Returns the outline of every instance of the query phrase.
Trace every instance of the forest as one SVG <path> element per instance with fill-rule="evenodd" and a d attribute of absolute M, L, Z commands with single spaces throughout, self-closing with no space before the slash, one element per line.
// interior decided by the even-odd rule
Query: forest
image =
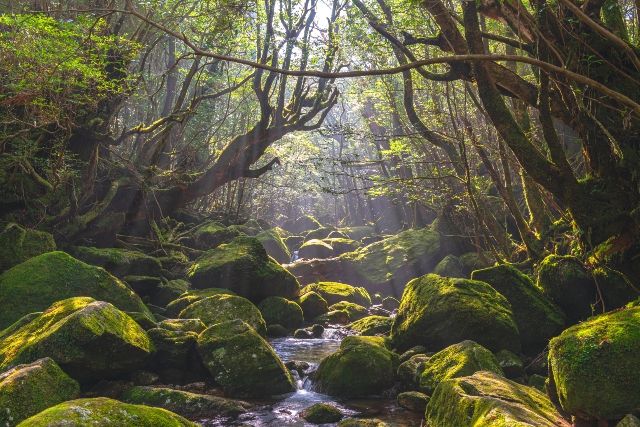
<path fill-rule="evenodd" d="M 95 426 L 176 427 L 180 426 L 497 427 L 640 427 L 640 0 L 0 0 L 0 425 L 4 427 Z"/>

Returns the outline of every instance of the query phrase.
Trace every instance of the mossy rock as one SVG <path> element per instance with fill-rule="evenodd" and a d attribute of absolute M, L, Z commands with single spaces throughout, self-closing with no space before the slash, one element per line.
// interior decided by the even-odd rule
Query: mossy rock
<path fill-rule="evenodd" d="M 46 232 L 34 230 L 26 229 L 17 224 L 11 223 L 0 234 L 0 273 L 35 256 L 48 252 L 56 250 L 56 245 L 52 235 Z"/>
<path fill-rule="evenodd" d="M 362 397 L 379 394 L 392 386 L 395 381 L 395 375 L 398 364 L 398 358 L 396 354 L 387 349 L 383 339 L 378 337 L 356 337 L 352 336 L 345 338 L 342 342 L 339 350 L 322 360 L 314 376 L 315 386 L 319 391 L 330 395 L 346 398 Z"/>
<path fill-rule="evenodd" d="M 383 309 L 390 311 L 390 312 L 398 309 L 400 304 L 399 300 L 393 297 L 386 297 L 382 300 L 381 304 Z"/>
<path fill-rule="evenodd" d="M 327 239 L 336 229 L 332 227 L 321 227 L 310 231 L 305 234 L 305 239 L 306 241 Z"/>
<path fill-rule="evenodd" d="M 93 265 L 101 267 L 120 278 L 127 276 L 152 276 L 157 277 L 161 275 L 162 266 L 159 260 L 141 252 L 119 248 L 106 248 L 86 247 L 80 246 L 71 249 L 72 255 L 84 262 Z"/>
<path fill-rule="evenodd" d="M 463 271 L 465 275 L 464 277 L 469 277 L 473 271 L 483 269 L 488 267 L 492 264 L 486 260 L 491 259 L 492 255 L 490 254 L 483 254 L 476 252 L 468 252 L 459 256 L 458 258 L 463 268 Z"/>
<path fill-rule="evenodd" d="M 373 315 L 375 316 L 367 316 L 353 322 L 346 327 L 360 335 L 368 336 L 379 335 L 386 335 L 390 332 L 393 319 L 389 317 Z"/>
<path fill-rule="evenodd" d="M 215 221 L 211 221 L 199 226 L 193 233 L 193 239 L 190 243 L 194 248 L 204 250 L 209 250 L 217 247 L 222 244 L 230 242 L 235 238 L 242 235 L 242 231 L 237 229 L 238 228 L 227 227 Z"/>
<path fill-rule="evenodd" d="M 26 314 L 44 310 L 56 301 L 75 296 L 87 296 L 103 301 L 110 302 L 123 311 L 139 312 L 154 318 L 138 296 L 121 281 L 100 267 L 92 266 L 78 260 L 63 252 L 56 251 L 39 255 L 17 265 L 0 275 L 0 329 L 5 328 Z"/>
<path fill-rule="evenodd" d="M 327 302 L 330 305 L 343 301 L 354 303 L 368 308 L 371 304 L 371 298 L 368 292 L 365 288 L 352 286 L 344 283 L 334 282 L 319 282 L 305 286 L 301 291 L 302 296 L 303 295 L 309 292 L 316 292 L 322 296 Z"/>
<path fill-rule="evenodd" d="M 162 284 L 162 280 L 160 277 L 150 276 L 134 276 L 130 275 L 128 276 L 124 276 L 122 279 L 126 284 L 140 296 L 146 299 L 156 292 Z"/>
<path fill-rule="evenodd" d="M 291 374 L 266 341 L 250 326 L 240 320 L 234 320 L 213 325 L 199 335 L 198 340 L 198 350 L 205 365 L 217 383 L 221 385 L 226 394 L 233 397 L 264 397 L 283 394 L 295 391 L 296 387 L 295 382 Z"/>
<path fill-rule="evenodd" d="M 521 358 L 517 355 L 507 350 L 502 350 L 494 354 L 496 359 L 505 376 L 511 379 L 519 379 L 523 377 L 524 371 L 524 364 Z"/>
<path fill-rule="evenodd" d="M 503 376 L 504 374 L 495 356 L 490 351 L 473 341 L 468 340 L 457 344 L 452 345 L 436 353 L 432 356 L 424 363 L 422 372 L 419 375 L 419 384 L 420 390 L 430 395 L 434 392 L 435 388 L 443 381 L 449 379 L 472 375 L 474 373 L 480 371 L 490 371 Z"/>
<path fill-rule="evenodd" d="M 304 409 L 299 415 L 306 421 L 313 424 L 322 424 L 335 423 L 339 421 L 343 418 L 343 414 L 336 406 L 325 403 L 317 403 Z"/>
<path fill-rule="evenodd" d="M 378 419 L 372 418 L 374 419 L 356 418 L 348 418 L 340 421 L 337 426 L 340 427 L 388 427 L 388 424 Z"/>
<path fill-rule="evenodd" d="M 450 379 L 441 382 L 430 399 L 425 414 L 426 423 L 431 427 L 569 427 L 571 424 L 562 418 L 546 395 L 535 389 L 514 382 L 492 372 L 482 371 L 470 376 Z"/>
<path fill-rule="evenodd" d="M 239 319 L 245 322 L 255 329 L 261 335 L 266 335 L 266 323 L 260 311 L 255 305 L 245 298 L 237 296 L 220 294 L 205 298 L 190 305 L 180 312 L 179 317 L 185 319 L 195 318 L 199 319 L 208 326 L 227 321 Z"/>
<path fill-rule="evenodd" d="M 424 369 L 424 364 L 429 360 L 430 356 L 420 353 L 413 355 L 406 360 L 402 361 L 398 367 L 397 374 L 397 378 L 403 390 L 418 390 L 419 388 L 420 375 Z"/>
<path fill-rule="evenodd" d="M 423 393 L 415 391 L 409 391 L 407 392 L 399 393 L 397 397 L 398 405 L 410 411 L 419 413 L 423 414 L 429 401 L 429 396 Z"/>
<path fill-rule="evenodd" d="M 334 304 L 329 307 L 329 311 L 334 311 L 343 310 L 347 312 L 349 316 L 349 320 L 354 321 L 366 317 L 368 313 L 366 308 L 358 304 L 350 302 L 345 301 L 341 301 Z"/>
<path fill-rule="evenodd" d="M 392 327 L 391 336 L 395 346 L 402 350 L 418 345 L 423 345 L 431 350 L 440 350 L 447 346 L 466 340 L 473 340 L 492 351 L 505 349 L 517 352 L 520 348 L 520 338 L 509 302 L 487 283 L 471 280 L 446 278 L 433 274 L 429 274 L 408 282 L 404 291 L 399 310 Z"/>
<path fill-rule="evenodd" d="M 141 405 L 127 404 L 109 398 L 99 397 L 100 398 L 78 399 L 62 403 L 45 410 L 31 417 L 19 424 L 20 427 L 47 427 L 80 426 L 121 427 L 125 426 L 148 427 L 197 427 L 197 425 L 178 415 L 164 409 Z"/>
<path fill-rule="evenodd" d="M 122 397 L 123 401 L 128 403 L 159 407 L 175 413 L 190 419 L 195 419 L 219 417 L 236 417 L 246 412 L 252 406 L 246 402 L 221 397 L 194 393 L 162 387 L 137 386 L 131 388 L 124 393 Z"/>
<path fill-rule="evenodd" d="M 79 384 L 64 373 L 56 363 L 51 358 L 44 358 L 29 364 L 18 365 L 0 374 L 0 424 L 4 427 L 13 427 L 23 420 L 61 402 L 77 398 L 80 391 Z"/>
<path fill-rule="evenodd" d="M 292 220 L 287 221 L 283 224 L 283 228 L 294 234 L 301 234 L 310 230 L 318 229 L 322 227 L 322 225 L 317 219 L 310 215 L 304 215 Z"/>
<path fill-rule="evenodd" d="M 564 314 L 558 307 L 544 296 L 529 277 L 510 265 L 501 265 L 474 271 L 471 276 L 472 279 L 488 283 L 508 300 L 511 306 L 516 324 L 520 333 L 523 351 L 532 354 L 536 354 L 546 346 L 551 338 L 559 334 L 563 329 L 565 322 Z"/>
<path fill-rule="evenodd" d="M 344 325 L 349 324 L 350 320 L 349 312 L 345 310 L 331 310 L 326 313 L 314 319 L 314 323 L 325 325 L 333 325 L 337 324 Z"/>
<path fill-rule="evenodd" d="M 258 302 L 270 296 L 279 296 L 294 300 L 299 294 L 299 285 L 297 279 L 275 261 L 268 256 L 262 245 L 257 239 L 249 237 L 238 237 L 229 243 L 221 245 L 217 248 L 206 252 L 191 265 L 187 275 L 193 286 L 201 289 L 214 287 L 230 289 L 237 294 L 253 301 Z"/>
<path fill-rule="evenodd" d="M 362 246 L 360 242 L 350 239 L 342 237 L 330 237 L 322 240 L 325 243 L 329 245 L 333 248 L 333 255 L 338 256 L 344 253 L 350 252 L 355 250 Z"/>
<path fill-rule="evenodd" d="M 457 256 L 449 254 L 442 259 L 435 267 L 433 273 L 444 277 L 461 278 L 467 278 L 468 276 L 465 271 L 463 264 Z"/>
<path fill-rule="evenodd" d="M 303 310 L 298 304 L 294 302 L 281 297 L 269 297 L 262 301 L 258 306 L 259 309 L 267 325 L 271 325 L 278 324 L 290 330 L 293 330 L 301 327 L 304 322 Z"/>
<path fill-rule="evenodd" d="M 150 301 L 155 305 L 165 307 L 173 301 L 181 297 L 184 293 L 190 291 L 191 285 L 187 280 L 181 279 L 175 279 L 173 280 L 164 280 L 158 286 L 151 296 Z"/>
<path fill-rule="evenodd" d="M 638 368 L 640 364 L 640 307 L 621 310 L 597 316 L 566 330 L 559 336 L 550 341 L 549 368 L 551 385 L 558 397 L 562 408 L 568 413 L 584 418 L 612 419 L 619 418 L 637 409 L 640 402 L 640 382 L 638 376 Z"/>
<path fill-rule="evenodd" d="M 11 327 L 0 333 L 0 370 L 19 363 L 28 363 L 44 357 L 51 357 L 72 377 L 80 382 L 84 382 L 113 377 L 130 372 L 142 366 L 154 350 L 152 343 L 146 333 L 132 318 L 109 303 L 86 297 L 76 297 L 57 302 L 31 321 L 17 328 Z"/>
<path fill-rule="evenodd" d="M 287 247 L 292 256 L 294 252 L 298 251 L 300 247 L 304 242 L 304 236 L 292 235 L 293 236 L 289 236 L 283 240 Z"/>
<path fill-rule="evenodd" d="M 326 300 L 318 293 L 314 291 L 310 291 L 305 293 L 301 296 L 299 300 L 299 304 L 303 311 L 305 321 L 310 321 L 328 312 L 328 304 Z"/>
<path fill-rule="evenodd" d="M 149 367 L 160 374 L 163 381 L 181 383 L 190 380 L 194 381 L 206 377 L 206 371 L 202 368 L 197 348 L 197 341 L 199 333 L 194 331 L 182 329 L 174 329 L 159 327 L 148 330 L 147 333 L 152 341 L 156 351 L 149 362 Z"/>
<path fill-rule="evenodd" d="M 330 258 L 334 256 L 334 249 L 330 244 L 318 239 L 312 239 L 304 242 L 299 248 L 298 253 L 299 258 L 304 259 L 317 259 Z"/>
<path fill-rule="evenodd" d="M 184 319 L 167 319 L 162 321 L 157 324 L 157 327 L 160 328 L 172 331 L 187 332 L 193 332 L 198 334 L 206 329 L 206 325 L 199 319 L 191 319 L 188 318 Z"/>
<path fill-rule="evenodd" d="M 339 228 L 338 230 L 347 236 L 347 237 L 356 241 L 360 241 L 365 238 L 375 236 L 377 233 L 374 226 L 359 226 L 347 227 Z"/>
<path fill-rule="evenodd" d="M 166 307 L 168 316 L 178 316 L 181 311 L 191 304 L 208 297 L 216 295 L 236 295 L 234 292 L 227 289 L 219 288 L 209 288 L 205 289 L 190 290 L 182 294 L 177 298 L 169 303 Z"/>
<path fill-rule="evenodd" d="M 291 254 L 287 246 L 282 239 L 281 235 L 284 230 L 281 231 L 275 228 L 273 229 L 265 230 L 256 235 L 256 238 L 260 241 L 268 255 L 275 259 L 278 262 L 282 264 L 290 262 Z"/>
<path fill-rule="evenodd" d="M 640 418 L 637 417 L 632 414 L 628 414 L 618 423 L 617 423 L 615 427 L 640 427 Z"/>

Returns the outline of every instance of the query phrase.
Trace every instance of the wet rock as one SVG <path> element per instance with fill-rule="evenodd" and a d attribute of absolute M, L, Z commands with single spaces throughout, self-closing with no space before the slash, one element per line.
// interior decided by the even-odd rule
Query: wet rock
<path fill-rule="evenodd" d="M 354 321 L 365 317 L 368 313 L 366 308 L 360 305 L 350 302 L 342 301 L 329 306 L 329 312 L 336 311 L 347 311 L 348 315 L 350 321 Z"/>
<path fill-rule="evenodd" d="M 328 303 L 319 293 L 312 291 L 303 294 L 300 298 L 300 307 L 302 308 L 305 320 L 309 321 L 328 312 Z"/>
<path fill-rule="evenodd" d="M 314 338 L 321 338 L 325 330 L 324 326 L 323 326 L 319 324 L 315 324 L 311 326 L 310 330 Z"/>
<path fill-rule="evenodd" d="M 388 427 L 388 424 L 378 419 L 368 419 L 352 418 L 348 418 L 343 420 L 338 423 L 338 427 Z"/>
<path fill-rule="evenodd" d="M 344 283 L 334 282 L 319 282 L 305 286 L 301 291 L 302 296 L 303 295 L 309 292 L 315 292 L 322 296 L 327 302 L 330 306 L 331 305 L 344 301 L 354 303 L 368 308 L 371 304 L 371 299 L 367 290 L 361 287 L 355 287 Z"/>
<path fill-rule="evenodd" d="M 283 326 L 278 324 L 271 324 L 267 326 L 267 330 L 266 335 L 269 337 L 274 338 L 278 338 L 285 337 L 289 334 L 289 330 Z"/>
<path fill-rule="evenodd" d="M 429 396 L 423 393 L 415 391 L 410 391 L 398 394 L 397 401 L 400 406 L 413 412 L 424 413 L 429 400 Z"/>
<path fill-rule="evenodd" d="M 300 378 L 304 377 L 311 367 L 311 366 L 308 362 L 302 361 L 297 361 L 293 360 L 286 363 L 285 364 L 286 367 L 291 371 L 296 372 L 299 376 Z"/>
<path fill-rule="evenodd" d="M 297 339 L 309 339 L 313 338 L 313 335 L 309 330 L 305 329 L 299 329 L 294 332 L 293 337 Z"/>
<path fill-rule="evenodd" d="M 308 422 L 315 424 L 320 424 L 335 423 L 339 421 L 343 418 L 343 414 L 338 408 L 333 405 L 325 403 L 317 403 L 303 410 L 299 415 Z"/>
<path fill-rule="evenodd" d="M 349 313 L 345 310 L 334 310 L 326 313 L 316 318 L 314 321 L 318 323 L 326 325 L 333 324 L 339 324 L 341 325 L 348 324 L 350 320 Z"/>
<path fill-rule="evenodd" d="M 179 313 L 179 318 L 196 318 L 201 320 L 205 325 L 209 326 L 226 321 L 239 319 L 245 322 L 255 329 L 259 334 L 264 336 L 266 333 L 266 323 L 257 307 L 248 300 L 238 296 L 219 294 L 194 302 Z"/>
<path fill-rule="evenodd" d="M 10 223 L 0 234 L 0 273 L 14 266 L 40 254 L 56 250 L 56 245 L 53 236 L 46 232 L 27 229 L 15 223 Z"/>
<path fill-rule="evenodd" d="M 267 325 L 278 324 L 290 330 L 293 330 L 300 327 L 304 323 L 303 310 L 298 304 L 294 302 L 281 297 L 270 297 L 263 300 L 258 306 L 259 309 Z"/>

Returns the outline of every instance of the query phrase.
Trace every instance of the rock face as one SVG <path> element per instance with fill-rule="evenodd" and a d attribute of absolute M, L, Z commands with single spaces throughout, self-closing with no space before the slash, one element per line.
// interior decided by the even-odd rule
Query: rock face
<path fill-rule="evenodd" d="M 0 370 L 19 363 L 28 363 L 44 357 L 50 357 L 57 362 L 64 371 L 78 381 L 85 382 L 114 377 L 141 367 L 153 351 L 153 345 L 144 330 L 130 317 L 107 302 L 97 301 L 87 297 L 76 297 L 57 302 L 45 311 L 23 325 L 17 324 L 0 332 Z"/>
<path fill-rule="evenodd" d="M 121 281 L 101 268 L 86 264 L 63 252 L 55 251 L 37 256 L 17 265 L 4 273 L 0 277 L 0 329 L 5 328 L 26 314 L 44 310 L 56 301 L 77 296 L 87 296 L 103 301 L 110 302 L 121 310 L 129 312 L 138 312 L 152 318 L 151 314 L 138 296 Z"/>
<path fill-rule="evenodd" d="M 367 290 L 361 287 L 355 287 L 344 283 L 334 282 L 320 282 L 305 286 L 301 291 L 302 296 L 303 295 L 309 292 L 316 292 L 319 294 L 331 305 L 344 301 L 354 303 L 366 307 L 371 306 L 371 298 Z"/>
<path fill-rule="evenodd" d="M 393 321 L 391 318 L 382 316 L 367 316 L 348 325 L 349 329 L 355 332 L 359 335 L 369 336 L 378 335 L 386 335 L 390 332 Z"/>
<path fill-rule="evenodd" d="M 56 245 L 52 235 L 48 233 L 40 231 L 26 229 L 16 224 L 9 224 L 0 234 L 0 273 L 33 257 L 49 251 L 55 251 Z"/>
<path fill-rule="evenodd" d="M 600 315 L 568 329 L 550 342 L 549 360 L 550 382 L 564 411 L 582 418 L 591 418 L 612 419 L 621 417 L 637 408 L 640 403 L 640 381 L 638 375 L 638 366 L 640 366 L 640 307 L 635 307 Z"/>
<path fill-rule="evenodd" d="M 431 395 L 439 384 L 445 380 L 471 375 L 479 371 L 490 371 L 502 376 L 504 375 L 494 355 L 488 350 L 475 342 L 467 340 L 457 344 L 452 345 L 438 352 L 431 357 L 424 363 L 422 372 L 419 375 L 419 387 L 421 391 Z"/>
<path fill-rule="evenodd" d="M 215 249 L 206 252 L 193 263 L 188 272 L 188 277 L 194 287 L 202 289 L 215 287 L 229 289 L 241 296 L 257 302 L 270 296 L 279 296 L 294 300 L 299 292 L 299 285 L 295 277 L 268 256 L 262 245 L 257 239 L 249 237 L 238 237 L 229 243 L 220 245 Z"/>
<path fill-rule="evenodd" d="M 303 294 L 299 299 L 300 303 L 299 304 L 303 311 L 304 318 L 306 321 L 310 321 L 321 315 L 322 315 L 328 312 L 328 304 L 326 300 L 318 293 L 314 291 L 310 291 Z"/>
<path fill-rule="evenodd" d="M 255 332 L 253 328 L 239 320 L 235 320 L 217 324 L 202 332 L 198 339 L 198 350 L 205 365 L 217 383 L 222 386 L 226 394 L 233 397 L 263 397 L 288 393 L 296 389 L 294 380 L 290 373 L 267 342 Z"/>
<path fill-rule="evenodd" d="M 126 426 L 147 427 L 197 427 L 197 425 L 178 415 L 164 409 L 140 405 L 127 404 L 112 399 L 102 398 L 78 399 L 62 403 L 45 410 L 21 423 L 21 427 L 83 426 L 121 427 Z"/>
<path fill-rule="evenodd" d="M 281 297 L 269 297 L 262 301 L 258 306 L 259 309 L 267 325 L 273 325 L 278 324 L 290 330 L 294 330 L 302 326 L 304 322 L 303 311 L 301 307 L 296 303 Z"/>
<path fill-rule="evenodd" d="M 400 307 L 392 327 L 391 335 L 394 345 L 402 351 L 416 345 L 422 345 L 432 350 L 437 350 L 464 340 L 472 340 L 493 351 L 507 349 L 516 352 L 520 350 L 520 340 L 517 328 L 509 302 L 491 286 L 483 282 L 463 279 L 444 278 L 434 274 L 427 274 L 408 283 L 403 294 Z"/>
<path fill-rule="evenodd" d="M 282 237 L 286 232 L 278 228 L 275 228 L 263 231 L 256 235 L 257 238 L 263 246 L 268 255 L 275 259 L 278 263 L 288 263 L 291 258 L 291 253 L 282 239 Z"/>
<path fill-rule="evenodd" d="M 560 416 L 546 395 L 533 388 L 522 385 L 506 379 L 494 373 L 482 371 L 470 376 L 446 380 L 437 387 L 429 402 L 425 413 L 426 423 L 431 427 L 491 427 L 502 426 L 525 427 L 571 427 L 569 423 Z"/>
<path fill-rule="evenodd" d="M 72 254 L 77 258 L 89 264 L 100 266 L 114 275 L 120 278 L 127 276 L 152 276 L 156 277 L 160 275 L 162 266 L 159 260 L 141 252 L 117 248 L 76 247 L 72 250 Z"/>
<path fill-rule="evenodd" d="M 383 338 L 375 337 L 358 337 L 352 336 L 344 339 L 338 351 L 322 360 L 314 376 L 316 386 L 318 390 L 329 395 L 347 398 L 360 397 L 378 394 L 392 386 L 395 380 L 395 374 L 398 363 L 397 355 L 390 351 L 385 347 Z"/>
<path fill-rule="evenodd" d="M 205 325 L 209 326 L 227 321 L 239 319 L 245 322 L 249 325 L 261 335 L 266 335 L 266 323 L 257 307 L 248 300 L 238 296 L 220 294 L 208 297 L 191 304 L 181 311 L 179 317 L 183 319 L 200 319 Z"/>
<path fill-rule="evenodd" d="M 4 427 L 11 427 L 16 425 L 21 421 L 47 408 L 68 400 L 77 398 L 80 391 L 78 383 L 66 375 L 51 358 L 43 358 L 30 364 L 20 365 L 0 374 L 0 424 Z"/>
<path fill-rule="evenodd" d="M 504 296 L 510 303 L 521 338 L 522 347 L 525 352 L 534 354 L 545 348 L 551 338 L 557 335 L 562 331 L 565 322 L 564 315 L 560 309 L 543 295 L 530 278 L 512 266 L 506 264 L 475 271 L 471 274 L 471 279 L 486 282 Z"/>

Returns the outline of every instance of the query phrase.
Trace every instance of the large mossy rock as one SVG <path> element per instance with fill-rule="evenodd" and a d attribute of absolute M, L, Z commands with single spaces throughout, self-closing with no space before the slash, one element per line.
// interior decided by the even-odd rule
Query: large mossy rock
<path fill-rule="evenodd" d="M 309 292 L 316 292 L 326 300 L 329 305 L 332 305 L 344 301 L 358 304 L 365 307 L 369 307 L 371 304 L 371 298 L 367 290 L 361 287 L 352 286 L 344 283 L 334 282 L 319 282 L 305 286 L 301 291 L 302 296 L 303 295 Z"/>
<path fill-rule="evenodd" d="M 275 259 L 278 263 L 288 263 L 292 257 L 287 246 L 281 236 L 287 232 L 278 228 L 274 228 L 263 231 L 256 235 L 256 239 L 258 239 L 263 246 L 268 255 Z"/>
<path fill-rule="evenodd" d="M 56 363 L 51 358 L 44 358 L 29 364 L 19 365 L 5 372 L 0 374 L 0 424 L 4 427 L 11 427 L 23 420 L 61 402 L 77 398 L 80 391 L 79 384 L 64 373 Z"/>
<path fill-rule="evenodd" d="M 208 288 L 204 289 L 190 290 L 182 294 L 177 298 L 167 304 L 166 309 L 167 314 L 171 316 L 178 316 L 181 311 L 191 304 L 208 297 L 216 295 L 235 295 L 235 293 L 227 289 L 219 288 Z"/>
<path fill-rule="evenodd" d="M 266 335 L 266 323 L 259 309 L 247 299 L 237 296 L 220 294 L 208 297 L 191 304 L 181 311 L 179 317 L 183 319 L 200 319 L 204 324 L 208 326 L 232 320 L 241 320 L 247 323 L 261 335 Z"/>
<path fill-rule="evenodd" d="M 348 252 L 351 252 L 357 249 L 361 246 L 360 242 L 350 239 L 342 237 L 331 237 L 321 240 L 332 247 L 334 256 L 338 256 Z"/>
<path fill-rule="evenodd" d="M 367 316 L 368 314 L 367 308 L 355 303 L 345 301 L 341 301 L 329 307 L 329 312 L 336 311 L 346 311 L 348 314 L 349 321 L 354 321 L 362 318 Z"/>
<path fill-rule="evenodd" d="M 294 330 L 301 327 L 304 322 L 304 317 L 302 308 L 296 303 L 281 297 L 269 297 L 262 301 L 258 306 L 259 309 L 267 325 L 274 325 L 278 324 L 290 330 Z"/>
<path fill-rule="evenodd" d="M 318 293 L 314 291 L 311 291 L 303 293 L 299 300 L 299 304 L 303 311 L 305 321 L 310 321 L 328 312 L 328 304 L 326 300 Z"/>
<path fill-rule="evenodd" d="M 439 350 L 447 346 L 466 340 L 473 340 L 492 351 L 505 349 L 516 352 L 520 350 L 520 337 L 509 302 L 487 283 L 471 280 L 446 278 L 433 274 L 427 274 L 408 283 L 403 294 L 399 310 L 392 327 L 391 336 L 395 346 L 402 350 L 421 344 L 431 350 Z"/>
<path fill-rule="evenodd" d="M 121 281 L 101 268 L 86 264 L 63 252 L 55 251 L 39 255 L 13 267 L 0 276 L 0 329 L 5 328 L 27 314 L 44 310 L 56 301 L 77 296 L 86 296 L 111 303 L 123 311 L 141 313 L 153 317 L 139 297 Z"/>
<path fill-rule="evenodd" d="M 446 380 L 439 384 L 429 401 L 425 414 L 427 426 L 433 427 L 547 427 L 570 427 L 571 424 L 562 418 L 546 395 L 536 389 L 519 384 L 488 371 L 481 371 L 470 376 Z"/>
<path fill-rule="evenodd" d="M 197 341 L 200 330 L 186 327 L 180 328 L 174 328 L 166 325 L 160 326 L 156 328 L 149 329 L 147 332 L 156 350 L 148 364 L 149 368 L 158 373 L 164 381 L 175 383 L 200 380 L 207 372 L 203 369 L 197 349 Z M 203 331 L 205 327 L 198 319 L 184 319 L 184 320 L 200 322 Z"/>
<path fill-rule="evenodd" d="M 343 414 L 336 406 L 326 403 L 316 403 L 300 412 L 300 416 L 306 421 L 313 424 L 324 424 L 335 423 L 339 421 L 343 418 Z"/>
<path fill-rule="evenodd" d="M 56 250 L 56 245 L 52 235 L 48 233 L 34 230 L 26 229 L 17 224 L 9 224 L 0 234 L 0 273 L 35 256 L 48 252 Z"/>
<path fill-rule="evenodd" d="M 264 397 L 283 394 L 295 391 L 296 387 L 295 382 L 291 374 L 266 341 L 250 326 L 239 320 L 235 320 L 213 325 L 198 336 L 198 350 L 205 365 L 217 383 L 221 385 L 226 394 L 233 397 Z"/>
<path fill-rule="evenodd" d="M 334 250 L 332 246 L 328 243 L 322 240 L 318 239 L 312 239 L 304 242 L 300 247 L 297 255 L 302 259 L 313 259 L 317 258 L 321 259 L 326 258 L 330 258 L 334 256 Z"/>
<path fill-rule="evenodd" d="M 215 248 L 220 245 L 231 241 L 242 234 L 242 231 L 236 227 L 227 227 L 215 221 L 210 221 L 199 226 L 193 233 L 193 239 L 189 242 L 195 249 L 207 250 Z"/>
<path fill-rule="evenodd" d="M 112 399 L 100 397 L 101 398 L 79 399 L 62 403 L 45 410 L 31 417 L 19 424 L 20 427 L 56 427 L 79 426 L 120 427 L 126 426 L 147 427 L 197 427 L 197 425 L 178 415 L 164 409 L 141 405 L 127 404 Z"/>
<path fill-rule="evenodd" d="M 479 371 L 490 371 L 502 376 L 504 374 L 495 356 L 488 350 L 475 342 L 467 340 L 457 344 L 452 345 L 436 353 L 432 356 L 424 363 L 422 372 L 420 372 L 418 381 L 420 390 L 430 395 L 434 392 L 435 388 L 444 380 L 471 375 Z"/>
<path fill-rule="evenodd" d="M 461 278 L 467 278 L 468 276 L 462 263 L 458 257 L 454 255 L 450 254 L 446 256 L 434 267 L 433 272 L 435 274 L 446 277 Z"/>
<path fill-rule="evenodd" d="M 614 419 L 621 417 L 640 408 L 640 306 L 621 310 L 597 316 L 566 330 L 550 342 L 549 360 L 550 382 L 564 411 L 582 418 Z"/>
<path fill-rule="evenodd" d="M 345 338 L 342 342 L 339 350 L 322 360 L 314 376 L 315 386 L 318 390 L 329 395 L 347 398 L 362 397 L 379 394 L 393 385 L 398 364 L 398 356 L 386 348 L 384 339 L 380 337 L 360 337 L 353 336 Z"/>
<path fill-rule="evenodd" d="M 382 335 L 386 335 L 390 332 L 393 321 L 393 319 L 389 317 L 374 315 L 372 316 L 368 316 L 355 321 L 348 325 L 347 328 L 359 335 L 367 336 Z"/>
<path fill-rule="evenodd" d="M 503 295 L 510 303 L 521 338 L 522 347 L 525 352 L 535 354 L 547 346 L 549 340 L 561 332 L 565 323 L 564 315 L 558 307 L 544 296 L 529 277 L 512 266 L 508 265 L 501 265 L 475 271 L 471 274 L 471 279 L 486 282 Z"/>
<path fill-rule="evenodd" d="M 215 287 L 229 289 L 241 296 L 257 302 L 270 296 L 279 296 L 295 300 L 299 292 L 299 284 L 295 277 L 268 256 L 262 245 L 257 239 L 249 237 L 238 237 L 229 243 L 221 245 L 215 249 L 206 252 L 189 268 L 188 277 L 194 287 L 202 289 Z"/>
<path fill-rule="evenodd" d="M 288 220 L 283 224 L 283 228 L 294 234 L 302 234 L 308 231 L 317 229 L 322 227 L 322 225 L 317 219 L 310 215 L 304 215 L 299 217 L 294 220 Z"/>
<path fill-rule="evenodd" d="M 21 363 L 28 363 L 44 357 L 49 357 L 56 361 L 65 372 L 80 382 L 88 382 L 105 378 L 110 378 L 130 372 L 142 366 L 154 350 L 152 343 L 146 333 L 132 318 L 109 303 L 86 297 L 76 297 L 60 301 L 55 303 L 45 311 L 26 323 L 21 322 L 0 332 L 0 370 Z"/>
<path fill-rule="evenodd" d="M 164 408 L 165 409 L 191 419 L 222 417 L 235 417 L 244 413 L 252 406 L 249 403 L 216 396 L 199 394 L 163 387 L 157 387 L 137 386 L 128 390 L 123 394 L 122 399 L 124 402 Z"/>
<path fill-rule="evenodd" d="M 120 278 L 127 276 L 150 276 L 157 277 L 161 275 L 162 266 L 159 260 L 141 252 L 119 248 L 74 247 L 71 252 L 73 256 L 89 264 L 102 267 L 114 275 Z"/>

